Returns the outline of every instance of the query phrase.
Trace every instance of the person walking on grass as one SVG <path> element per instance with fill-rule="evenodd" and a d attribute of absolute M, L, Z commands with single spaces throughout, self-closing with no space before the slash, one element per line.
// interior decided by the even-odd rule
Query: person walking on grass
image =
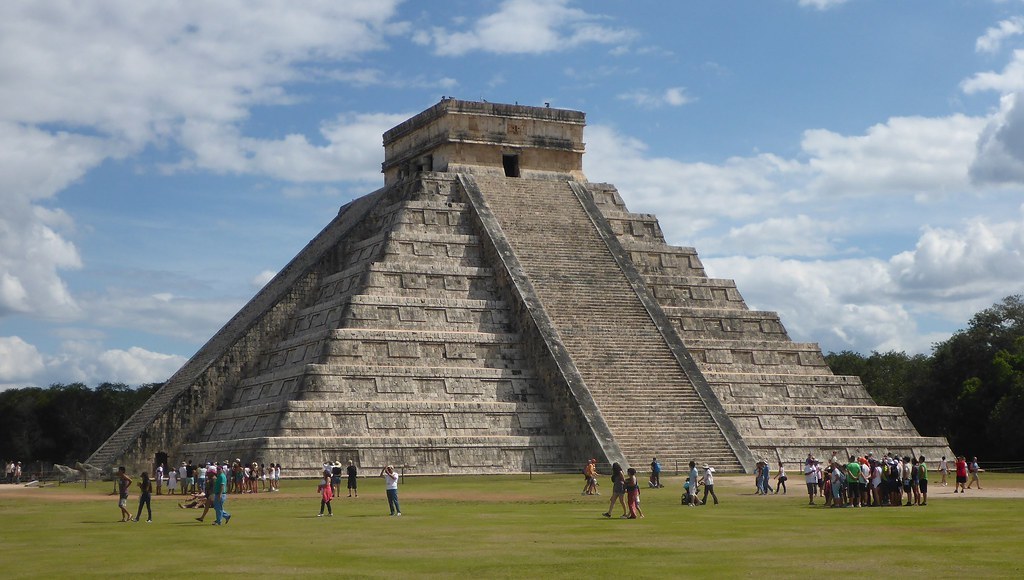
<path fill-rule="evenodd" d="M 948 463 L 946 456 L 942 456 L 942 457 L 939 463 L 939 471 L 941 475 L 941 479 L 940 483 L 943 487 L 947 487 L 947 475 L 949 470 Z"/>
<path fill-rule="evenodd" d="M 704 485 L 704 493 L 701 502 L 702 504 L 707 505 L 707 498 L 709 494 L 712 496 L 714 505 L 718 505 L 719 502 L 717 496 L 714 491 L 714 475 L 715 469 L 705 462 L 702 466 L 705 474 L 700 478 Z"/>
<path fill-rule="evenodd" d="M 228 488 L 228 467 L 223 467 L 218 470 L 214 484 L 213 507 L 215 514 L 215 521 L 213 525 L 219 526 L 223 524 L 225 525 L 229 523 L 231 515 L 223 508 L 227 498 Z"/>
<path fill-rule="evenodd" d="M 143 506 L 145 506 L 147 513 L 147 524 L 152 522 L 151 498 L 153 487 L 148 472 L 141 473 L 141 480 L 138 485 L 140 489 L 140 494 L 137 514 L 135 517 L 135 522 L 140 521 Z"/>
<path fill-rule="evenodd" d="M 335 486 L 332 479 L 333 475 L 330 473 L 325 471 L 322 479 L 318 487 L 318 492 L 321 496 L 321 501 L 320 512 L 317 517 L 323 517 L 325 506 L 329 517 L 333 516 L 331 505 L 334 495 L 333 491 Z"/>
<path fill-rule="evenodd" d="M 976 455 L 968 465 L 968 471 L 970 480 L 966 488 L 969 489 L 977 482 L 977 489 L 982 490 L 980 483 L 979 474 L 982 470 L 979 465 Z"/>
<path fill-rule="evenodd" d="M 625 488 L 627 495 L 627 502 L 629 514 L 628 519 L 635 519 L 644 517 L 639 507 L 639 495 L 640 491 L 635 468 L 628 468 L 625 480 Z"/>
<path fill-rule="evenodd" d="M 118 484 L 119 500 L 118 504 L 121 511 L 122 518 L 120 522 L 128 522 L 132 521 L 132 517 L 130 513 L 127 509 L 127 505 L 130 487 L 133 480 L 127 474 L 124 466 L 120 466 L 118 470 Z"/>
<path fill-rule="evenodd" d="M 788 478 L 786 474 L 783 462 L 779 461 L 779 468 L 778 472 L 776 476 L 777 484 L 774 493 L 778 495 L 780 488 L 784 496 L 787 493 L 786 482 Z"/>
<path fill-rule="evenodd" d="M 625 479 L 620 464 L 616 462 L 612 464 L 612 471 L 611 480 L 613 484 L 612 491 L 612 496 L 610 501 L 608 510 L 601 515 L 607 518 L 611 518 L 611 512 L 617 500 L 622 508 L 622 513 L 621 518 L 628 518 L 628 513 L 624 498 L 626 492 L 625 487 Z"/>
<path fill-rule="evenodd" d="M 398 486 L 399 476 L 395 472 L 393 466 L 388 465 L 382 469 L 380 475 L 384 478 L 389 508 L 392 516 L 401 517 L 401 513 L 398 496 Z"/>
<path fill-rule="evenodd" d="M 206 473 L 205 489 L 203 502 L 204 510 L 201 516 L 195 519 L 200 522 L 204 522 L 206 515 L 213 506 L 213 493 L 216 487 L 216 467 L 208 466 Z M 182 504 L 179 504 L 180 509 L 184 507 Z"/>

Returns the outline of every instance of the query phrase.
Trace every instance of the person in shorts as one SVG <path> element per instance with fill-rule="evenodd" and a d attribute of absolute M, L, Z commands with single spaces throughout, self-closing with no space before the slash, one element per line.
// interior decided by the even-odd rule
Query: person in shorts
<path fill-rule="evenodd" d="M 919 487 L 921 495 L 921 501 L 919 505 L 923 506 L 927 505 L 928 474 L 928 469 L 925 463 L 925 456 L 921 455 L 919 458 L 918 466 L 919 474 Z"/>
<path fill-rule="evenodd" d="M 117 478 L 118 484 L 119 500 L 118 504 L 121 511 L 122 518 L 120 522 L 132 522 L 132 516 L 127 508 L 130 487 L 133 479 L 127 474 L 125 466 L 119 466 Z"/>
<path fill-rule="evenodd" d="M 346 469 L 347 485 L 348 493 L 349 497 L 358 497 L 357 484 L 357 477 L 358 471 L 354 464 L 353 460 L 348 460 L 348 465 Z"/>
<path fill-rule="evenodd" d="M 956 476 L 956 481 L 954 493 L 960 492 L 961 493 L 965 493 L 967 480 L 967 464 L 965 458 L 962 456 L 957 456 L 955 464 Z"/>

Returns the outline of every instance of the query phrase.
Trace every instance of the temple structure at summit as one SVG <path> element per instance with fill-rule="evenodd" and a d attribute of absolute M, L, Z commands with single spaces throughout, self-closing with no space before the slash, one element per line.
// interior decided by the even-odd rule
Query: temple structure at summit
<path fill-rule="evenodd" d="M 588 182 L 582 171 L 584 114 L 578 111 L 446 99 L 385 133 L 384 187 L 351 202 L 89 459 L 93 465 L 146 469 L 161 461 L 242 459 L 285 464 L 294 473 L 317 469 L 324 461 L 350 459 L 367 470 L 394 463 L 413 473 L 495 473 L 562 469 L 590 458 L 642 467 L 656 456 L 666 465 L 709 461 L 721 471 L 750 472 L 758 458 L 795 463 L 814 452 L 950 455 L 945 439 L 920 436 L 901 408 L 875 405 L 857 377 L 833 375 L 817 344 L 792 342 L 776 313 L 750 310 L 733 281 L 707 277 L 695 248 L 667 245 L 655 215 L 630 213 L 614 185 Z"/>

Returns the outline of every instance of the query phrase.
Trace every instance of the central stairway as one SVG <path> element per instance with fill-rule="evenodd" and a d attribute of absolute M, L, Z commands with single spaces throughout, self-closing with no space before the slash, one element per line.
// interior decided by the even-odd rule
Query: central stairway
<path fill-rule="evenodd" d="M 488 208 L 493 213 L 548 315 L 629 464 L 643 467 L 656 455 L 666 468 L 684 467 L 690 460 L 707 461 L 726 471 L 743 471 L 736 455 L 692 384 L 567 181 L 521 179 L 487 175 L 472 176 Z"/>

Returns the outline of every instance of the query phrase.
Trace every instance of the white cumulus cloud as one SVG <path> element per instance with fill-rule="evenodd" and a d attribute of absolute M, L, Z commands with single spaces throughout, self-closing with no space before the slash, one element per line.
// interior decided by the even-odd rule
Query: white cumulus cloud
<path fill-rule="evenodd" d="M 465 30 L 450 30 L 438 27 L 414 35 L 414 41 L 424 45 L 432 46 L 436 55 L 457 56 L 476 51 L 490 52 L 500 54 L 540 54 L 565 50 L 588 44 L 617 44 L 629 41 L 635 34 L 631 31 L 604 25 L 601 18 L 578 8 L 571 8 L 569 0 L 504 0 L 498 10 L 475 21 Z"/>

